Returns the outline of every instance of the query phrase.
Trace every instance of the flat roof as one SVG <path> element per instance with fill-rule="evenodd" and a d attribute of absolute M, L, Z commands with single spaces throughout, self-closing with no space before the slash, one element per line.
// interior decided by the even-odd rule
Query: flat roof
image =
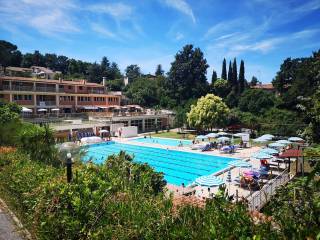
<path fill-rule="evenodd" d="M 101 84 L 100 84 L 88 82 L 85 80 L 69 80 L 71 81 L 65 80 L 57 80 L 45 79 L 41 79 L 22 77 L 17 77 L 5 76 L 1 76 L 0 79 L 1 80 L 21 81 L 32 82 L 37 82 L 50 84 L 54 84 L 73 85 L 81 86 L 100 87 L 105 87 Z"/>

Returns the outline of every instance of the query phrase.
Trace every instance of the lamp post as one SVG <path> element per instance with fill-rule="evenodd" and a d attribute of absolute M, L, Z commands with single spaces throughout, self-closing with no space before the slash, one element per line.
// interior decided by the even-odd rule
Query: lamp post
<path fill-rule="evenodd" d="M 67 170 L 67 182 L 70 183 L 72 179 L 72 156 L 70 152 L 68 153 L 67 154 L 66 164 Z"/>

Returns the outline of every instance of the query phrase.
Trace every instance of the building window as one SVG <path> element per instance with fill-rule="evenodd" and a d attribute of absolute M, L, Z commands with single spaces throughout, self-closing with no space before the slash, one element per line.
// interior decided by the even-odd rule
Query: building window
<path fill-rule="evenodd" d="M 70 86 L 68 86 L 68 89 L 71 90 L 73 88 Z"/>
<path fill-rule="evenodd" d="M 79 90 L 83 90 L 83 87 L 81 86 L 79 86 Z"/>

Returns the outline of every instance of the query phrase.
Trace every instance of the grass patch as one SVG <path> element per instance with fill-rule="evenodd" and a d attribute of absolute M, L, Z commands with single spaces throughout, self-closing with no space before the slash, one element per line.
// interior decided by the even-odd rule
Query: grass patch
<path fill-rule="evenodd" d="M 163 137 L 167 138 L 184 139 L 190 139 L 190 140 L 194 139 L 196 135 L 192 134 L 182 134 L 175 132 L 171 132 L 171 131 L 169 132 L 162 132 L 151 134 L 153 137 Z"/>

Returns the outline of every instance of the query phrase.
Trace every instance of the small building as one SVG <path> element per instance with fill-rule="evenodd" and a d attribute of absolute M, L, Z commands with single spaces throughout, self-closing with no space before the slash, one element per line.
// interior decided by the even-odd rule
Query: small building
<path fill-rule="evenodd" d="M 266 91 L 275 92 L 275 89 L 273 85 L 271 84 L 273 83 L 269 83 L 265 84 L 260 83 L 254 86 L 251 86 L 252 89 L 261 89 Z"/>

